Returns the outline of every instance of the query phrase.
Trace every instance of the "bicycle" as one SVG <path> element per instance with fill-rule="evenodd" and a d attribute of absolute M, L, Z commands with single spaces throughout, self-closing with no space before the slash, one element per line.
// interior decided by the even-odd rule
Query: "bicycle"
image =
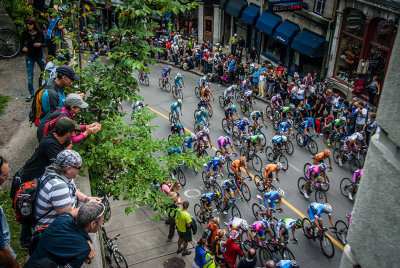
<path fill-rule="evenodd" d="M 348 229 L 349 227 L 347 223 L 346 223 L 342 220 L 337 220 L 335 224 L 335 234 L 340 243 L 344 245 L 347 244 L 347 237 Z M 346 215 L 346 219 L 348 216 L 349 215 Z"/>
<path fill-rule="evenodd" d="M 246 152 L 248 148 L 244 147 L 243 146 L 240 150 L 240 156 L 244 156 L 248 162 L 252 161 L 251 162 L 253 169 L 257 171 L 257 172 L 261 172 L 263 165 L 261 158 L 256 154 L 256 150 L 254 149 L 249 151 L 249 153 L 246 153 Z"/>
<path fill-rule="evenodd" d="M 177 123 L 181 124 L 179 117 L 179 113 L 174 113 L 176 112 L 171 113 L 170 111 L 169 116 L 169 121 L 172 125 L 172 123 Z"/>
<path fill-rule="evenodd" d="M 347 161 L 349 164 L 349 168 L 352 173 L 354 173 L 354 172 L 362 167 L 359 160 L 353 157 L 352 153 L 348 152 L 349 153 L 345 153 L 342 159 L 342 167 Z M 339 165 L 339 159 L 341 156 L 342 152 L 343 151 L 339 149 L 335 149 L 333 155 L 333 156 L 335 163 Z"/>
<path fill-rule="evenodd" d="M 0 57 L 3 58 L 9 59 L 14 57 L 18 55 L 21 49 L 21 42 L 17 32 L 7 29 L 0 29 Z"/>
<path fill-rule="evenodd" d="M 172 95 L 174 98 L 183 100 L 183 96 L 182 87 L 181 85 L 177 86 L 175 84 L 172 88 Z"/>
<path fill-rule="evenodd" d="M 283 171 L 287 171 L 289 166 L 288 160 L 285 155 L 284 155 L 280 152 L 283 150 L 279 149 L 278 150 L 275 159 L 274 156 L 274 150 L 269 146 L 268 145 L 265 151 L 266 157 L 269 162 L 273 162 L 275 163 L 277 162 L 276 159 L 282 164 L 282 169 Z M 288 142 L 290 142 L 289 140 Z"/>
<path fill-rule="evenodd" d="M 259 125 L 255 128 L 253 127 L 255 126 L 249 126 L 249 133 L 253 133 L 253 135 L 261 135 L 262 137 L 261 144 L 262 148 L 264 148 L 266 144 L 266 138 L 263 132 L 262 131 L 263 126 Z M 267 129 L 267 128 L 266 124 L 264 127 Z"/>
<path fill-rule="evenodd" d="M 326 176 L 326 181 L 328 182 L 321 183 L 321 189 L 326 192 L 329 190 L 330 184 L 328 176 Z M 307 177 L 307 172 L 308 168 L 310 168 L 312 166 L 311 163 L 306 163 L 303 168 L 304 176 Z M 320 163 L 324 163 L 324 161 L 320 161 Z M 312 156 L 313 160 L 315 156 Z"/>
<path fill-rule="evenodd" d="M 214 192 L 217 191 L 221 193 L 222 193 L 222 189 L 220 185 L 219 185 L 217 181 L 218 179 L 222 180 L 223 179 L 223 175 L 224 174 L 220 173 L 216 175 L 211 175 L 208 179 L 207 176 L 208 172 L 205 170 L 203 170 L 202 175 L 202 179 L 205 186 L 208 189 L 212 188 Z M 204 164 L 205 169 L 206 168 L 208 164 Z"/>
<path fill-rule="evenodd" d="M 105 228 L 102 225 L 101 230 L 103 241 L 105 252 L 105 259 L 109 267 L 120 267 L 118 268 L 128 267 L 127 261 L 124 257 L 120 252 L 117 245 L 113 242 L 119 239 L 120 235 L 120 234 L 117 235 L 113 238 L 109 238 L 107 235 Z M 114 260 L 116 266 L 114 266 L 113 261 Z"/>
<path fill-rule="evenodd" d="M 208 157 L 208 154 L 206 150 L 208 147 L 208 145 L 206 146 L 202 144 L 198 143 L 198 156 L 199 158 L 203 158 Z"/>
<path fill-rule="evenodd" d="M 164 78 L 163 77 L 159 78 L 159 87 L 167 92 L 170 92 L 171 90 L 171 85 L 168 80 L 168 77 Z"/>
<path fill-rule="evenodd" d="M 242 195 L 245 201 L 250 201 L 251 197 L 251 192 L 248 186 L 244 181 L 246 180 L 244 179 L 239 183 L 237 184 L 238 188 Z M 228 179 L 232 179 L 233 178 L 237 182 L 235 174 L 230 173 L 228 176 Z"/>
<path fill-rule="evenodd" d="M 260 260 L 264 268 L 264 266 L 268 260 L 272 259 L 273 260 L 277 263 L 281 260 L 295 260 L 295 259 L 294 255 L 287 246 L 287 244 L 291 243 L 287 240 L 284 240 L 283 244 L 276 244 L 269 242 L 263 241 L 264 247 L 262 247 L 259 253 Z M 270 257 L 270 259 L 266 258 Z"/>
<path fill-rule="evenodd" d="M 104 216 L 104 220 L 102 221 L 107 222 L 111 217 L 111 208 L 108 197 L 109 195 L 104 192 L 104 188 L 101 186 L 99 186 L 97 191 L 99 198 L 100 196 L 101 201 L 105 208 Z"/>
<path fill-rule="evenodd" d="M 213 114 L 213 109 L 210 103 L 208 101 L 206 105 L 199 106 L 201 107 L 198 108 L 204 107 L 205 107 L 205 108 L 207 111 L 209 117 L 211 118 Z M 194 112 L 194 117 L 196 120 L 196 113 L 200 110 L 196 109 Z"/>
<path fill-rule="evenodd" d="M 139 80 L 140 84 L 144 85 L 149 86 L 149 78 L 147 74 L 145 73 L 143 73 L 140 77 L 139 75 Z"/>
<path fill-rule="evenodd" d="M 206 123 L 203 122 L 196 119 L 195 123 L 194 124 L 194 132 L 197 132 L 201 130 L 205 127 L 209 127 L 210 123 L 207 119 Z"/>
<path fill-rule="evenodd" d="M 276 190 L 276 187 L 272 185 L 272 181 L 277 180 L 275 179 L 274 179 L 267 183 L 267 186 L 264 185 L 264 178 L 258 174 L 254 176 L 254 181 L 257 189 L 261 192 L 267 191 Z"/>
<path fill-rule="evenodd" d="M 241 213 L 239 209 L 236 204 L 236 198 L 232 199 L 233 198 L 229 198 L 227 202 L 225 211 L 227 211 L 231 210 L 231 214 L 233 218 L 234 217 L 241 218 Z M 222 208 L 221 210 L 223 210 Z"/>
<path fill-rule="evenodd" d="M 215 157 L 225 156 L 225 160 L 223 164 L 226 165 L 226 168 L 229 174 L 233 173 L 232 171 L 231 173 L 230 167 L 233 161 L 231 157 L 232 156 L 237 156 L 237 153 L 231 152 L 222 154 L 221 150 L 217 150 L 215 154 Z"/>
<path fill-rule="evenodd" d="M 339 133 L 333 130 L 326 130 L 324 129 L 323 131 L 324 143 L 329 147 L 340 149 L 342 144 L 343 144 L 343 139 L 344 133 Z M 328 139 L 330 135 L 333 131 L 333 137 L 328 143 Z"/>
<path fill-rule="evenodd" d="M 233 98 L 231 97 L 226 98 L 223 96 L 219 96 L 219 104 L 221 108 L 226 108 L 226 107 L 231 105 L 233 104 L 231 100 Z"/>
<path fill-rule="evenodd" d="M 309 135 L 304 138 L 301 130 L 298 131 L 300 132 L 296 134 L 296 138 L 297 144 L 301 147 L 307 147 L 310 153 L 314 155 L 317 154 L 318 150 L 318 146 L 317 144 L 312 138 L 313 135 Z M 316 134 L 313 136 L 317 136 L 317 134 Z"/>
<path fill-rule="evenodd" d="M 242 99 L 240 101 L 240 106 L 242 113 L 244 113 L 248 112 L 250 114 L 254 110 L 252 105 L 251 100 L 248 100 L 246 101 Z"/>
<path fill-rule="evenodd" d="M 267 210 L 265 206 L 264 207 L 263 199 L 260 195 L 256 195 L 256 200 L 257 198 L 258 203 L 253 203 L 252 206 L 252 213 L 256 220 L 268 220 L 268 221 L 274 228 L 271 229 L 273 233 L 275 232 L 275 228 L 277 224 L 278 220 L 277 218 L 273 216 L 273 213 L 279 212 L 280 213 L 283 211 L 279 209 L 276 210 L 272 208 L 270 208 L 270 214 L 272 215 L 267 215 L 266 212 Z M 275 201 L 276 204 L 280 201 Z"/>
<path fill-rule="evenodd" d="M 306 238 L 316 240 L 317 238 L 320 242 L 320 246 L 323 253 L 326 257 L 331 258 L 334 256 L 335 250 L 333 243 L 330 238 L 326 235 L 326 230 L 328 229 L 324 227 L 321 231 L 317 231 L 315 225 L 311 220 L 307 218 L 303 218 L 303 231 L 306 237 Z"/>
<path fill-rule="evenodd" d="M 197 221 L 201 224 L 210 222 L 213 218 L 212 211 L 208 211 L 208 213 L 201 213 L 203 209 L 202 206 L 203 205 L 197 204 L 194 207 L 194 214 Z M 216 200 L 218 203 L 216 210 L 221 211 L 221 198 Z M 204 208 L 205 210 L 207 209 L 205 208 Z"/>
<path fill-rule="evenodd" d="M 234 126 L 241 120 L 239 119 L 230 119 L 229 122 L 229 127 L 227 124 L 227 120 L 228 119 L 224 118 L 222 120 L 222 129 L 227 133 L 229 134 L 234 131 L 233 130 Z"/>
<path fill-rule="evenodd" d="M 178 166 L 172 171 L 174 175 L 175 177 L 176 175 L 176 178 L 180 183 L 183 187 L 184 186 L 186 185 L 186 179 L 185 175 L 181 169 L 180 166 Z"/>
<path fill-rule="evenodd" d="M 348 178 L 343 178 L 340 183 L 340 190 L 342 195 L 348 198 L 349 198 L 350 189 L 353 187 L 353 181 Z M 353 194 L 353 200 L 355 200 L 355 197 L 357 193 L 358 189 L 358 184 L 357 184 L 352 194 Z"/>
<path fill-rule="evenodd" d="M 327 203 L 327 198 L 325 192 L 322 188 L 322 183 L 319 183 L 317 184 L 311 181 L 311 182 L 309 187 L 310 197 L 312 193 L 315 192 L 315 198 L 316 202 L 321 203 Z M 307 181 L 304 177 L 300 177 L 298 180 L 298 183 L 297 183 L 300 194 L 304 195 L 305 187 Z"/>

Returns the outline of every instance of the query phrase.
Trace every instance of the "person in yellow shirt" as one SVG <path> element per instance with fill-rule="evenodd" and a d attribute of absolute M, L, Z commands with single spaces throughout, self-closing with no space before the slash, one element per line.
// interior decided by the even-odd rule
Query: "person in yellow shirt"
<path fill-rule="evenodd" d="M 178 241 L 178 249 L 176 253 L 178 253 L 182 252 L 182 255 L 185 256 L 191 254 L 191 251 L 188 251 L 187 248 L 188 242 L 192 242 L 192 233 L 190 228 L 192 220 L 191 216 L 190 215 L 187 211 L 187 210 L 189 206 L 189 202 L 188 201 L 184 201 L 182 207 L 182 209 L 177 209 L 175 220 L 179 238 Z M 181 247 L 182 245 L 183 243 L 183 247 Z"/>

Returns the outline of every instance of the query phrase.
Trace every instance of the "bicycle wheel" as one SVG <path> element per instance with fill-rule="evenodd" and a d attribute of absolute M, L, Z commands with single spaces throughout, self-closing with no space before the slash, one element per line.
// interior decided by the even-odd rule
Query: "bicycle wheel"
<path fill-rule="evenodd" d="M 274 153 L 272 147 L 268 146 L 267 145 L 265 152 L 266 157 L 269 162 L 272 162 L 274 157 Z"/>
<path fill-rule="evenodd" d="M 259 252 L 259 258 L 262 265 L 262 267 L 267 267 L 265 266 L 268 261 L 273 259 L 273 257 L 270 251 L 266 248 L 262 247 Z"/>
<path fill-rule="evenodd" d="M 201 215 L 202 210 L 200 205 L 198 204 L 197 203 L 194 207 L 194 212 L 196 220 L 201 224 L 204 223 L 204 219 L 205 220 L 203 215 Z"/>
<path fill-rule="evenodd" d="M 231 209 L 232 215 L 232 217 L 236 217 L 241 218 L 241 215 L 240 211 L 236 205 L 237 204 L 233 204 Z"/>
<path fill-rule="evenodd" d="M 325 192 L 320 189 L 317 189 L 315 192 L 315 198 L 316 202 L 324 204 L 325 203 L 327 203 L 327 198 Z"/>
<path fill-rule="evenodd" d="M 180 182 L 182 186 L 185 186 L 186 184 L 186 179 L 185 175 L 181 169 L 179 167 L 177 170 L 177 178 L 179 182 Z"/>
<path fill-rule="evenodd" d="M 294 151 L 294 147 L 292 142 L 289 140 L 288 139 L 285 149 L 288 154 L 288 155 L 292 155 Z"/>
<path fill-rule="evenodd" d="M 251 240 L 250 242 L 247 238 L 246 240 L 240 243 L 240 247 L 242 251 L 245 255 L 246 256 L 247 256 L 249 251 L 252 247 L 251 244 Z"/>
<path fill-rule="evenodd" d="M 329 190 L 330 186 L 330 182 L 328 176 L 326 176 L 327 183 L 323 182 L 325 183 L 322 183 L 320 187 L 321 187 L 321 190 L 324 190 L 322 191 L 327 192 Z"/>
<path fill-rule="evenodd" d="M 351 173 L 354 173 L 356 170 L 361 169 L 361 165 L 359 160 L 354 158 L 352 158 L 349 162 L 349 166 Z"/>
<path fill-rule="evenodd" d="M 211 105 L 209 103 L 207 110 L 208 110 L 208 114 L 211 118 L 213 114 L 213 109 Z"/>
<path fill-rule="evenodd" d="M 165 90 L 168 92 L 172 91 L 171 90 L 171 84 L 167 81 L 165 84 Z"/>
<path fill-rule="evenodd" d="M 177 98 L 177 87 L 175 86 L 173 86 L 171 92 L 173 97 L 176 98 Z"/>
<path fill-rule="evenodd" d="M 320 238 L 320 246 L 323 253 L 327 258 L 331 258 L 333 257 L 335 252 L 335 247 L 334 249 L 333 243 L 330 239 L 325 233 L 322 238 L 321 240 Z"/>
<path fill-rule="evenodd" d="M 208 157 L 208 153 L 205 149 L 203 150 L 202 151 L 199 156 L 200 158 L 204 158 Z"/>
<path fill-rule="evenodd" d="M 274 130 L 276 130 L 276 132 L 279 128 L 279 120 L 276 118 L 273 119 L 273 124 L 272 122 Z"/>
<path fill-rule="evenodd" d="M 262 213 L 263 212 L 259 204 L 255 203 L 253 203 L 252 208 L 253 216 L 254 214 L 255 219 L 259 220 L 263 220 Z"/>
<path fill-rule="evenodd" d="M 221 186 L 215 181 L 212 182 L 212 187 L 214 192 L 218 191 L 221 195 L 220 195 L 219 199 L 221 199 L 223 195 L 223 192 Z"/>
<path fill-rule="evenodd" d="M 206 171 L 203 171 L 202 174 L 202 179 L 204 184 L 207 189 L 211 188 L 209 187 L 211 186 L 209 181 L 206 176 L 207 176 L 207 175 Z"/>
<path fill-rule="evenodd" d="M 225 102 L 223 97 L 221 96 L 219 96 L 219 104 L 221 108 L 225 108 Z"/>
<path fill-rule="evenodd" d="M 1 29 L 0 32 L 0 57 L 9 59 L 14 57 L 17 56 L 21 49 L 21 43 L 18 34 L 13 31 L 5 29 Z"/>
<path fill-rule="evenodd" d="M 310 219 L 306 218 L 303 218 L 302 223 L 303 221 L 303 231 L 306 237 L 306 238 L 310 239 L 314 237 L 314 233 L 315 229 L 314 230 L 313 225 Z"/>
<path fill-rule="evenodd" d="M 247 184 L 245 183 L 244 182 L 240 188 L 242 189 L 240 189 L 245 200 L 248 201 L 251 199 L 251 192 Z"/>
<path fill-rule="evenodd" d="M 161 78 L 159 78 L 159 85 L 160 89 L 164 89 L 163 83 L 163 79 Z"/>
<path fill-rule="evenodd" d="M 283 171 L 287 171 L 289 166 L 289 165 L 288 161 L 285 155 L 281 154 L 279 157 L 279 161 L 282 165 L 282 169 Z"/>
<path fill-rule="evenodd" d="M 181 88 L 178 88 L 177 92 L 176 96 L 177 94 L 177 98 L 183 100 L 183 92 Z"/>
<path fill-rule="evenodd" d="M 289 248 L 286 247 L 282 250 L 281 255 L 283 260 L 295 260 L 294 254 L 291 252 Z"/>
<path fill-rule="evenodd" d="M 264 134 L 262 133 L 257 134 L 262 136 L 261 141 L 261 145 L 263 149 L 266 145 L 266 138 Z"/>
<path fill-rule="evenodd" d="M 104 217 L 104 222 L 107 222 L 111 217 L 111 209 L 110 204 L 108 200 L 108 198 L 104 197 L 102 200 L 102 204 L 103 204 L 105 208 Z"/>
<path fill-rule="evenodd" d="M 301 195 L 302 194 L 303 196 L 304 192 L 304 188 L 307 182 L 307 181 L 304 177 L 300 177 L 298 180 L 297 187 L 298 185 L 298 189 Z"/>
<path fill-rule="evenodd" d="M 266 116 L 271 122 L 273 118 L 271 116 L 271 107 L 267 105 L 266 110 Z"/>
<path fill-rule="evenodd" d="M 246 104 L 244 101 L 241 101 L 240 106 L 242 113 L 246 113 L 247 109 Z"/>
<path fill-rule="evenodd" d="M 200 98 L 201 94 L 201 92 L 199 88 L 200 87 L 195 87 L 194 92 L 195 90 L 195 94 L 197 98 Z"/>
<path fill-rule="evenodd" d="M 144 84 L 147 86 L 149 86 L 149 79 L 147 75 L 144 77 Z"/>
<path fill-rule="evenodd" d="M 231 130 L 230 129 L 227 125 L 227 120 L 224 118 L 222 121 L 222 128 L 226 133 L 230 134 Z"/>
<path fill-rule="evenodd" d="M 117 266 L 117 267 L 122 268 L 127 268 L 128 266 L 126 259 L 124 258 L 122 254 L 118 251 L 114 251 L 113 254 L 112 252 L 113 258 Z"/>
<path fill-rule="evenodd" d="M 261 172 L 262 166 L 262 162 L 261 158 L 257 155 L 254 155 L 252 159 L 252 165 L 253 169 L 259 172 Z"/>
<path fill-rule="evenodd" d="M 305 178 L 306 176 L 307 178 L 307 172 L 308 168 L 312 167 L 311 166 L 311 164 L 310 163 L 306 163 L 303 168 Z"/>
<path fill-rule="evenodd" d="M 264 191 L 264 187 L 263 180 L 259 175 L 255 175 L 254 177 L 254 181 L 257 189 L 261 192 L 263 192 Z"/>
<path fill-rule="evenodd" d="M 247 149 L 248 148 L 242 147 L 240 150 L 239 154 L 241 155 L 239 156 L 245 156 Z"/>
<path fill-rule="evenodd" d="M 333 155 L 334 161 L 336 164 L 339 164 L 339 159 L 341 154 L 341 150 L 339 149 L 334 149 Z"/>
<path fill-rule="evenodd" d="M 302 147 L 304 146 L 303 137 L 302 133 L 297 133 L 296 136 L 296 141 L 298 145 L 298 146 Z"/>
<path fill-rule="evenodd" d="M 313 139 L 309 140 L 308 145 L 308 149 L 310 152 L 310 153 L 314 155 L 318 153 L 318 147 L 317 143 L 313 140 L 311 140 Z"/>
<path fill-rule="evenodd" d="M 340 220 L 338 220 L 335 224 L 336 231 L 335 234 L 338 240 L 344 245 L 347 243 L 346 237 L 347 237 L 348 226 L 347 225 L 344 221 Z"/>
<path fill-rule="evenodd" d="M 352 181 L 348 178 L 343 178 L 340 183 L 340 190 L 342 195 L 346 197 L 350 196 L 349 195 L 350 189 L 352 186 Z"/>

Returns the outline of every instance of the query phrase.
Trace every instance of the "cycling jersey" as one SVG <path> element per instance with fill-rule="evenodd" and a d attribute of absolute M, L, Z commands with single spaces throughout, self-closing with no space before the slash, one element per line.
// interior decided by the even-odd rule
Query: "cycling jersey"
<path fill-rule="evenodd" d="M 275 135 L 272 139 L 272 143 L 281 146 L 283 140 L 282 137 L 284 136 L 279 135 Z"/>
<path fill-rule="evenodd" d="M 264 230 L 266 230 L 270 229 L 270 226 L 268 221 L 255 221 L 251 226 L 251 231 L 253 232 L 257 232 L 258 236 L 262 238 L 263 239 L 265 239 L 265 234 Z"/>
<path fill-rule="evenodd" d="M 138 110 L 140 111 L 142 107 L 143 106 L 139 105 L 139 101 L 135 102 L 137 103 L 133 102 L 132 105 L 132 109 L 133 111 Z"/>
<path fill-rule="evenodd" d="M 276 200 L 279 200 L 278 192 L 275 190 L 271 190 L 273 191 L 266 192 L 264 196 L 264 205 L 266 208 L 268 203 L 269 205 L 270 208 L 274 208 L 274 204 Z"/>
<path fill-rule="evenodd" d="M 284 113 L 286 113 L 290 112 L 291 108 L 288 106 L 286 107 L 284 107 L 282 111 Z"/>
<path fill-rule="evenodd" d="M 174 81 L 176 86 L 182 86 L 183 82 L 183 78 L 181 77 L 175 76 Z"/>
<path fill-rule="evenodd" d="M 325 156 L 324 152 L 320 152 L 322 153 L 319 153 L 314 156 L 314 160 L 319 162 L 323 161 Z"/>
<path fill-rule="evenodd" d="M 203 99 L 201 99 L 198 104 L 198 107 L 206 107 L 207 105 L 207 101 Z"/>
<path fill-rule="evenodd" d="M 173 154 L 174 153 L 182 153 L 182 149 L 180 148 L 171 148 L 168 154 L 169 155 Z"/>
<path fill-rule="evenodd" d="M 288 122 L 283 122 L 279 124 L 279 133 L 282 133 L 283 130 L 283 133 L 288 133 L 289 129 L 293 128 L 292 127 L 291 125 L 289 126 Z"/>
<path fill-rule="evenodd" d="M 319 169 L 320 165 L 315 165 L 311 166 L 311 167 L 307 169 L 307 180 L 311 180 L 312 173 L 313 174 L 315 174 L 314 178 L 316 178 L 320 176 L 319 171 Z"/>
<path fill-rule="evenodd" d="M 192 149 L 192 145 L 195 141 L 196 143 L 196 140 L 194 140 L 190 137 L 186 137 L 186 139 L 183 143 L 183 147 L 185 147 L 189 149 Z"/>
<path fill-rule="evenodd" d="M 220 165 L 221 165 L 219 161 L 219 157 L 213 157 L 209 162 L 207 165 L 207 171 L 209 171 L 211 167 L 214 172 L 218 172 Z"/>
<path fill-rule="evenodd" d="M 245 131 L 247 125 L 248 127 L 249 123 L 245 122 L 242 120 L 237 123 L 237 127 L 240 131 L 244 132 L 242 131 Z"/>
<path fill-rule="evenodd" d="M 254 145 L 256 145 L 258 143 L 258 139 L 259 139 L 258 135 L 253 135 L 247 139 L 247 143 L 250 144 L 250 143 Z"/>
<path fill-rule="evenodd" d="M 219 138 L 217 142 L 219 147 L 220 150 L 222 148 L 220 147 L 225 147 L 229 145 L 232 145 L 232 143 L 229 137 L 222 136 L 220 137 Z"/>
<path fill-rule="evenodd" d="M 303 131 L 310 127 L 314 128 L 314 123 L 313 119 L 311 123 L 309 120 L 305 120 L 307 121 L 304 121 L 300 124 L 299 129 L 300 127 Z"/>
<path fill-rule="evenodd" d="M 204 97 L 209 96 L 207 95 L 211 92 L 209 88 L 206 87 L 202 89 L 201 92 L 201 96 Z"/>
<path fill-rule="evenodd" d="M 241 230 L 247 231 L 249 226 L 248 225 L 247 221 L 243 219 L 235 217 L 234 217 L 230 219 L 228 223 L 228 227 L 229 233 L 231 230 L 235 230 L 241 232 L 243 231 Z"/>
<path fill-rule="evenodd" d="M 263 169 L 266 170 L 267 174 L 272 174 L 273 171 L 277 170 L 278 166 L 277 164 L 270 164 L 268 165 Z"/>
<path fill-rule="evenodd" d="M 340 119 L 336 119 L 334 122 L 334 126 L 339 127 L 340 128 L 344 126 L 345 122 Z"/>
<path fill-rule="evenodd" d="M 177 102 L 174 102 L 170 107 L 171 110 L 176 113 L 179 114 L 178 109 L 180 107 L 182 107 L 182 104 Z"/>
<path fill-rule="evenodd" d="M 230 105 L 229 107 L 225 108 L 225 118 L 228 118 L 228 116 L 232 116 L 236 111 L 237 110 L 233 110 Z"/>
<path fill-rule="evenodd" d="M 201 201 L 202 199 L 203 203 L 207 204 L 208 206 L 211 205 L 211 204 L 213 200 L 217 200 L 218 199 L 218 195 L 214 192 L 209 192 L 211 193 L 206 193 L 201 196 Z"/>
<path fill-rule="evenodd" d="M 253 92 L 252 90 L 246 90 L 244 94 L 244 96 L 248 97 L 252 96 Z"/>
<path fill-rule="evenodd" d="M 162 77 L 164 78 L 168 77 L 168 73 L 169 74 L 171 70 L 168 68 L 164 68 L 161 73 Z"/>
<path fill-rule="evenodd" d="M 359 169 L 355 171 L 353 175 L 353 184 L 357 184 L 358 182 L 358 181 L 357 177 L 360 176 L 360 179 L 363 173 L 363 170 L 361 169 Z"/>
<path fill-rule="evenodd" d="M 197 123 L 202 122 L 203 124 L 207 124 L 206 118 L 207 116 L 207 112 L 205 111 L 198 111 L 196 114 L 196 121 Z"/>
<path fill-rule="evenodd" d="M 246 91 L 248 88 L 247 82 L 245 81 L 243 81 L 241 85 L 242 90 Z"/>
<path fill-rule="evenodd" d="M 324 210 L 324 205 L 320 203 L 314 202 L 310 204 L 308 208 L 308 214 L 310 219 L 313 220 L 316 218 L 320 220 L 322 220 L 322 213 Z M 328 213 L 328 215 L 331 215 L 331 213 Z"/>
<path fill-rule="evenodd" d="M 224 95 L 225 98 L 232 97 L 233 89 L 233 87 L 231 86 L 229 87 L 226 89 L 225 88 Z"/>
<path fill-rule="evenodd" d="M 222 188 L 225 190 L 229 193 L 233 192 L 233 190 L 237 188 L 237 186 L 236 182 L 233 178 L 229 180 L 226 180 L 222 181 Z"/>
<path fill-rule="evenodd" d="M 258 120 L 258 118 L 262 117 L 263 113 L 258 111 L 254 111 L 250 114 L 250 118 L 255 121 L 256 120 Z"/>
<path fill-rule="evenodd" d="M 358 132 L 355 133 L 354 133 L 351 135 L 346 137 L 344 140 L 346 143 L 354 142 L 356 141 L 358 136 Z"/>
<path fill-rule="evenodd" d="M 181 124 L 177 123 L 173 123 L 171 126 L 171 132 L 173 131 L 174 133 L 178 133 L 179 137 L 180 135 L 181 130 L 183 130 L 183 126 Z"/>
<path fill-rule="evenodd" d="M 245 161 L 244 164 L 241 163 L 239 159 L 234 161 L 233 162 L 231 165 L 231 169 L 235 171 L 238 171 L 241 166 L 245 167 L 245 169 L 247 169 L 247 165 Z"/>
<path fill-rule="evenodd" d="M 278 99 L 275 95 L 274 97 L 272 97 L 270 102 L 271 104 L 271 106 L 276 107 L 280 107 L 281 105 L 282 99 Z"/>
<path fill-rule="evenodd" d="M 208 135 L 206 134 L 202 131 L 201 131 L 197 133 L 197 140 L 202 141 L 205 143 L 206 143 L 208 142 L 207 137 Z"/>
<path fill-rule="evenodd" d="M 291 260 L 281 260 L 277 263 L 276 264 L 276 268 L 289 268 L 291 267 L 291 263 L 294 261 Z"/>
<path fill-rule="evenodd" d="M 202 76 L 204 77 L 200 77 L 199 82 L 199 86 L 202 87 L 203 87 L 203 85 L 206 81 L 207 83 L 207 76 Z"/>
<path fill-rule="evenodd" d="M 284 232 L 283 235 L 287 235 L 287 232 L 295 227 L 296 220 L 289 218 L 283 218 L 278 221 L 275 231 L 276 229 L 276 235 L 278 240 L 280 237 L 280 232 L 283 228 Z"/>

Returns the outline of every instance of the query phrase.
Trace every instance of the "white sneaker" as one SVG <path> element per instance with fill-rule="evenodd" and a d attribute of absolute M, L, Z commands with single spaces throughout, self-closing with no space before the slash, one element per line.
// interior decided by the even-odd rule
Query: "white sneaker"
<path fill-rule="evenodd" d="M 223 213 L 224 215 L 228 215 L 228 212 L 224 210 Z"/>
<path fill-rule="evenodd" d="M 304 197 L 308 199 L 309 197 L 308 192 L 307 194 L 307 190 L 304 189 L 303 191 Z"/>
<path fill-rule="evenodd" d="M 228 130 L 225 131 L 229 134 L 230 134 L 229 128 Z"/>
<path fill-rule="evenodd" d="M 338 163 L 339 161 L 339 166 L 341 166 L 342 168 L 343 162 L 342 164 L 342 159 L 340 157 L 339 159 Z"/>
<path fill-rule="evenodd" d="M 304 141 L 302 136 L 301 138 L 300 136 L 300 143 L 302 143 L 302 145 Z"/>
<path fill-rule="evenodd" d="M 350 200 L 353 200 L 353 194 L 350 192 L 348 196 Z"/>

